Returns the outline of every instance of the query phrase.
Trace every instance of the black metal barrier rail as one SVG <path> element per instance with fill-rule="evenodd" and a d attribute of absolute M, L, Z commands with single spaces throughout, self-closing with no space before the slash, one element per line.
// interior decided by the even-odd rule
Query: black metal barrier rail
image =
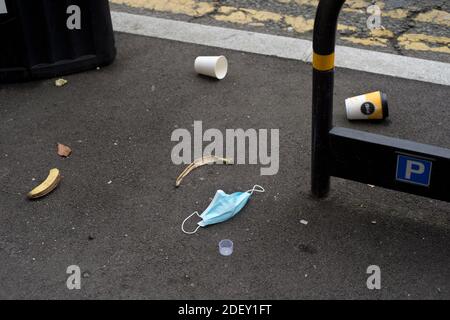
<path fill-rule="evenodd" d="M 328 195 L 331 176 L 342 178 L 450 202 L 450 150 L 434 146 L 343 128 L 333 127 L 334 56 L 337 22 L 339 13 L 345 0 L 320 0 L 316 15 L 313 40 L 313 99 L 312 122 L 312 167 L 311 188 L 313 195 L 320 198 Z"/>

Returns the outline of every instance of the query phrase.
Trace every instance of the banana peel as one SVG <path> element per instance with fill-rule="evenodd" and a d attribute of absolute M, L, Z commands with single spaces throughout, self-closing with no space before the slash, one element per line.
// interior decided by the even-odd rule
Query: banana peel
<path fill-rule="evenodd" d="M 49 171 L 49 174 L 47 178 L 40 184 L 28 193 L 27 196 L 30 199 L 36 199 L 44 196 L 48 194 L 55 189 L 58 185 L 61 179 L 60 171 L 56 168 L 54 168 Z"/>
<path fill-rule="evenodd" d="M 180 186 L 182 180 L 192 171 L 197 168 L 208 164 L 221 162 L 224 164 L 232 164 L 232 160 L 230 159 L 213 156 L 209 155 L 211 156 L 205 156 L 201 158 L 195 160 L 184 169 L 178 177 L 177 177 L 175 186 L 178 187 Z"/>

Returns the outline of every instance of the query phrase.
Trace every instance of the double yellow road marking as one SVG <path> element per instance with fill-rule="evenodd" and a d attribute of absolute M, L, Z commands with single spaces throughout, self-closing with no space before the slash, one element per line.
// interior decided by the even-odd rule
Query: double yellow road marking
<path fill-rule="evenodd" d="M 240 8 L 229 6 L 220 6 L 216 8 L 213 2 L 190 0 L 110 0 L 111 3 L 124 4 L 132 7 L 141 8 L 162 12 L 177 14 L 183 14 L 194 17 L 208 16 L 218 21 L 253 26 L 264 26 L 268 23 L 282 23 L 287 28 L 291 28 L 298 34 L 313 31 L 314 20 L 299 16 L 288 15 L 275 12 L 245 8 Z M 397 41 L 401 48 L 407 50 L 439 52 L 450 54 L 450 38 L 430 36 L 425 34 L 402 34 Z M 370 32 L 369 36 L 364 38 L 351 36 L 341 36 L 341 40 L 359 45 L 387 47 L 394 34 L 390 30 L 380 29 Z M 416 15 L 415 20 L 424 23 L 431 23 L 450 27 L 450 14 L 444 11 L 434 10 Z M 348 12 L 366 14 L 366 8 L 373 3 L 363 0 L 347 0 L 343 10 Z M 410 13 L 405 9 L 384 10 L 385 5 L 383 1 L 378 1 L 377 5 L 382 9 L 382 15 L 395 19 L 404 19 Z M 319 0 L 276 0 L 281 3 L 295 3 L 299 5 L 317 6 Z M 358 31 L 354 25 L 339 24 L 338 30 Z"/>

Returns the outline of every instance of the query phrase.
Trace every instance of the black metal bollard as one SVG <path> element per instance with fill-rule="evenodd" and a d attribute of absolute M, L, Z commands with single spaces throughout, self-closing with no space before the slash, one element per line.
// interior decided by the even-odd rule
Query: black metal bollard
<path fill-rule="evenodd" d="M 342 6 L 346 0 L 321 0 L 318 7 L 315 20 L 313 42 L 313 99 L 312 122 L 312 168 L 311 187 L 313 195 L 320 198 L 324 197 L 328 194 L 330 185 L 330 156 L 329 133 L 332 127 L 334 72 L 334 61 L 335 39 L 338 16 Z"/>

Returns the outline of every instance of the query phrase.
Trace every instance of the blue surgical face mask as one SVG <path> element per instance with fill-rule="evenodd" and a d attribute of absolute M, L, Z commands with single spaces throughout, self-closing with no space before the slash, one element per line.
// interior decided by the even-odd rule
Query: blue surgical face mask
<path fill-rule="evenodd" d="M 184 233 L 189 234 L 194 234 L 201 227 L 226 221 L 234 216 L 245 206 L 253 192 L 265 192 L 264 188 L 256 184 L 252 189 L 245 192 L 236 192 L 232 194 L 226 194 L 223 190 L 218 190 L 210 204 L 200 216 L 197 211 L 188 216 L 183 222 L 181 228 Z M 193 232 L 185 231 L 184 226 L 185 222 L 195 214 L 203 220 L 198 222 L 198 226 Z"/>

